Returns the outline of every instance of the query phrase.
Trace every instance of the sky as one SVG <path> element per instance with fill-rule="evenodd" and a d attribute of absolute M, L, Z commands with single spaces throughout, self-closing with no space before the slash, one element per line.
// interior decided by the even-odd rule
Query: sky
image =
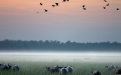
<path fill-rule="evenodd" d="M 41 40 L 45 41 L 46 40 L 57 40 L 63 42 L 65 42 L 69 40 L 73 42 L 73 41 L 78 42 L 108 42 L 106 41 L 115 42 L 121 42 L 121 0 L 107 0 L 107 2 L 105 2 L 102 0 L 71 0 L 68 2 L 62 2 L 62 0 L 0 0 L 0 40 L 8 39 L 13 40 L 37 40 L 37 41 Z M 59 3 L 59 6 L 52 7 L 53 3 L 54 5 L 55 3 Z M 83 10 L 82 5 L 85 5 L 86 10 Z M 44 12 L 44 8 L 48 10 L 48 12 Z M 43 6 L 39 5 L 41 1 L 42 4 L 43 2 Z M 104 5 L 106 8 L 107 9 L 103 9 Z M 109 6 L 107 6 L 105 5 L 108 4 L 109 2 Z M 116 8 L 119 8 L 119 10 L 116 10 Z"/>

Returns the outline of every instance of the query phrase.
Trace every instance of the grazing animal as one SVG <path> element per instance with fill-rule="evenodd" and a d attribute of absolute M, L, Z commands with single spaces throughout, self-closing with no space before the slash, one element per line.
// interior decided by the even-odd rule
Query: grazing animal
<path fill-rule="evenodd" d="M 50 67 L 46 67 L 46 69 L 52 73 L 59 72 L 59 68 L 62 68 L 57 66 L 52 66 Z"/>
<path fill-rule="evenodd" d="M 11 69 L 14 71 L 19 71 L 20 67 L 19 69 L 19 66 L 14 64 Z"/>
<path fill-rule="evenodd" d="M 11 69 L 12 66 L 8 64 L 9 65 L 4 64 L 0 64 L 0 69 L 3 70 L 7 70 Z"/>
<path fill-rule="evenodd" d="M 67 66 L 66 68 L 68 73 L 72 73 L 73 71 L 73 67 L 71 66 Z"/>
<path fill-rule="evenodd" d="M 49 10 L 45 9 L 45 13 L 46 12 Z"/>
<path fill-rule="evenodd" d="M 93 75 L 101 75 L 101 72 L 98 70 L 93 70 L 95 71 L 91 72 Z"/>
<path fill-rule="evenodd" d="M 118 67 L 115 72 L 115 74 L 121 74 L 121 67 Z"/>
<path fill-rule="evenodd" d="M 67 74 L 68 72 L 66 68 L 64 67 L 62 68 L 61 68 L 59 73 L 63 75 Z"/>
<path fill-rule="evenodd" d="M 41 2 L 40 5 L 43 5 Z"/>
<path fill-rule="evenodd" d="M 118 67 L 111 65 L 109 66 L 104 66 L 109 70 L 114 70 Z"/>
<path fill-rule="evenodd" d="M 58 5 L 59 7 L 59 3 L 55 3 L 57 7 Z"/>

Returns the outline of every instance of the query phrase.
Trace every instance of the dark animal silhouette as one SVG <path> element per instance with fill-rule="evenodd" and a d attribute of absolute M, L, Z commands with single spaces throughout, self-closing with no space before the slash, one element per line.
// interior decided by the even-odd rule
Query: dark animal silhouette
<path fill-rule="evenodd" d="M 109 2 L 108 4 L 105 5 L 109 6 Z"/>
<path fill-rule="evenodd" d="M 106 0 L 103 1 L 108 2 Z"/>
<path fill-rule="evenodd" d="M 54 7 L 55 7 L 55 5 L 51 5 Z"/>
<path fill-rule="evenodd" d="M 19 69 L 19 66 L 14 64 L 11 68 L 13 71 L 19 71 L 20 67 Z"/>
<path fill-rule="evenodd" d="M 106 7 L 102 7 L 105 9 L 106 9 Z"/>
<path fill-rule="evenodd" d="M 121 67 L 118 67 L 115 72 L 115 74 L 121 74 Z"/>
<path fill-rule="evenodd" d="M 40 5 L 43 5 L 41 2 Z"/>
<path fill-rule="evenodd" d="M 52 73 L 58 72 L 59 74 L 59 69 L 63 67 L 56 66 L 52 66 L 50 67 L 46 67 L 46 69 Z"/>
<path fill-rule="evenodd" d="M 119 10 L 119 8 L 116 9 Z"/>
<path fill-rule="evenodd" d="M 98 70 L 93 70 L 95 71 L 91 72 L 93 75 L 101 75 L 101 72 Z"/>
<path fill-rule="evenodd" d="M 114 70 L 118 67 L 111 65 L 109 66 L 104 66 L 109 70 Z"/>
<path fill-rule="evenodd" d="M 37 13 L 39 13 L 38 11 Z"/>
<path fill-rule="evenodd" d="M 48 12 L 47 8 L 46 10 L 45 8 L 45 12 Z"/>
<path fill-rule="evenodd" d="M 86 10 L 86 8 L 82 8 L 85 10 Z"/>
<path fill-rule="evenodd" d="M 65 75 L 69 72 L 68 71 L 65 67 L 62 67 L 59 72 L 60 74 Z"/>
<path fill-rule="evenodd" d="M 9 65 L 4 64 L 0 64 L 0 69 L 3 70 L 7 70 L 11 69 L 12 66 L 8 64 Z"/>
<path fill-rule="evenodd" d="M 84 8 L 85 6 L 86 5 L 81 6 Z"/>
<path fill-rule="evenodd" d="M 59 7 L 59 3 L 55 3 L 57 7 L 58 5 Z"/>
<path fill-rule="evenodd" d="M 73 67 L 71 66 L 67 66 L 66 68 L 68 72 L 68 73 L 72 73 L 73 71 Z"/>
<path fill-rule="evenodd" d="M 63 0 L 63 2 L 66 2 L 66 0 Z"/>

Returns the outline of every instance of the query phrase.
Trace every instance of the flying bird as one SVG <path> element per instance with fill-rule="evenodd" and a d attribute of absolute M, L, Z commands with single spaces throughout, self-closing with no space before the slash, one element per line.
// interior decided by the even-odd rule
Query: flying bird
<path fill-rule="evenodd" d="M 108 4 L 105 5 L 109 6 L 109 2 Z"/>
<path fill-rule="evenodd" d="M 38 11 L 37 13 L 39 13 Z"/>
<path fill-rule="evenodd" d="M 103 1 L 108 2 L 106 0 Z"/>
<path fill-rule="evenodd" d="M 86 5 L 81 6 L 84 8 L 85 6 Z"/>
<path fill-rule="evenodd" d="M 105 9 L 106 9 L 106 7 L 102 7 Z"/>
<path fill-rule="evenodd" d="M 85 10 L 86 10 L 86 8 L 82 8 Z"/>
<path fill-rule="evenodd" d="M 66 0 L 63 0 L 63 2 L 66 2 Z"/>
<path fill-rule="evenodd" d="M 49 10 L 45 9 L 45 13 L 46 12 Z"/>
<path fill-rule="evenodd" d="M 57 7 L 59 4 L 59 3 L 55 3 Z"/>
<path fill-rule="evenodd" d="M 40 5 L 43 5 L 41 2 Z"/>
<path fill-rule="evenodd" d="M 55 7 L 55 5 L 51 5 L 54 7 Z"/>
<path fill-rule="evenodd" d="M 116 9 L 119 10 L 119 8 Z"/>

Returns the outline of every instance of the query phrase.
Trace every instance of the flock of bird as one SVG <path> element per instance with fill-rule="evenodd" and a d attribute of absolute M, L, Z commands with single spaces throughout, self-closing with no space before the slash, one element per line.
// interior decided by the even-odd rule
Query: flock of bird
<path fill-rule="evenodd" d="M 59 3 L 55 3 L 55 6 L 53 3 L 52 7 L 59 6 Z M 63 2 L 70 1 L 68 0 L 63 0 Z M 45 9 L 45 13 L 46 12 L 49 10 Z M 43 5 L 43 3 L 40 3 L 40 5 Z"/>
<path fill-rule="evenodd" d="M 70 74 L 68 73 L 72 74 L 74 69 L 73 68 L 72 66 L 60 67 L 58 65 L 56 66 L 46 67 L 47 71 L 51 72 L 52 73 L 58 73 L 63 75 Z M 13 66 L 9 64 L 8 65 L 4 64 L 0 64 L 0 70 L 8 70 L 12 69 L 14 71 L 19 71 L 20 67 L 19 69 L 19 66 L 14 64 Z M 108 69 L 107 70 L 111 71 L 115 71 L 115 74 L 121 74 L 121 67 L 111 65 L 109 66 L 104 66 Z M 101 75 L 101 72 L 98 70 L 94 70 L 89 73 L 92 73 L 92 75 Z"/>
<path fill-rule="evenodd" d="M 53 3 L 52 7 L 59 6 L 59 3 L 55 3 L 55 6 Z M 49 10 L 45 9 L 44 8 L 45 12 L 49 12 L 47 11 Z M 43 4 L 44 3 L 40 3 L 41 7 Z M 66 0 L 62 0 L 64 1 L 62 2 L 66 2 Z M 38 11 L 37 13 L 39 13 Z M 68 1 L 70 0 L 67 0 Z"/>
<path fill-rule="evenodd" d="M 52 5 L 52 7 L 59 6 L 59 3 L 56 3 Z M 83 10 L 87 10 L 86 9 L 85 5 L 82 6 Z M 102 8 L 106 9 L 107 8 L 105 7 L 110 5 L 108 4 L 110 3 L 106 4 L 107 5 Z M 70 0 L 64 0 L 61 2 L 65 2 Z M 43 10 L 46 12 L 48 12 L 48 10 L 46 9 Z M 44 3 L 40 3 L 41 7 L 43 4 Z M 116 10 L 119 10 L 119 8 L 116 8 Z M 104 0 L 104 2 L 108 2 L 105 0 Z M 38 11 L 37 13 L 39 13 Z"/>

